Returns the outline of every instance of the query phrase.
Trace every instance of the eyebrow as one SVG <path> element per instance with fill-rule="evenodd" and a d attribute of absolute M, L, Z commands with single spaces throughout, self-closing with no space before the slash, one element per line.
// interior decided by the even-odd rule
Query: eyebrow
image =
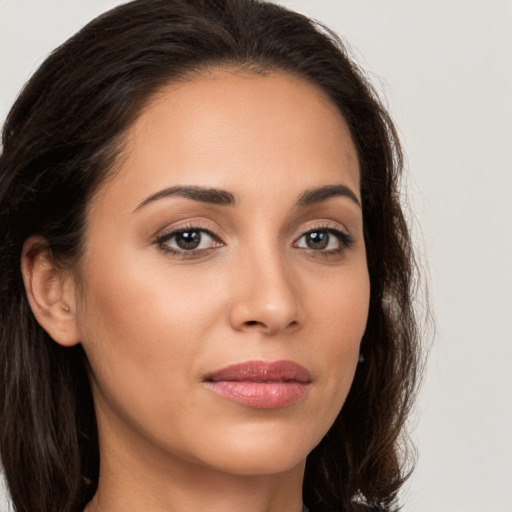
<path fill-rule="evenodd" d="M 236 201 L 234 195 L 226 191 L 220 189 L 199 187 L 200 186 L 175 186 L 160 191 L 153 194 L 148 197 L 137 206 L 136 211 L 150 203 L 166 197 L 175 196 L 182 197 L 201 202 L 225 206 L 232 206 L 236 204 Z"/>
<path fill-rule="evenodd" d="M 231 193 L 222 189 L 199 187 L 201 186 L 174 186 L 157 192 L 149 196 L 145 199 L 133 210 L 136 211 L 153 202 L 163 198 L 175 196 L 187 198 L 196 201 L 225 206 L 234 206 L 237 202 L 235 196 Z M 307 190 L 302 194 L 297 202 L 297 206 L 302 207 L 313 205 L 334 197 L 347 197 L 361 208 L 360 202 L 355 193 L 349 187 L 339 184 L 336 185 L 329 185 L 313 189 Z"/>
<path fill-rule="evenodd" d="M 346 197 L 353 201 L 357 205 L 361 208 L 361 204 L 355 193 L 348 187 L 345 185 L 337 184 L 335 185 L 329 185 L 305 191 L 298 200 L 297 205 L 301 207 L 309 206 L 324 201 L 333 197 Z"/>

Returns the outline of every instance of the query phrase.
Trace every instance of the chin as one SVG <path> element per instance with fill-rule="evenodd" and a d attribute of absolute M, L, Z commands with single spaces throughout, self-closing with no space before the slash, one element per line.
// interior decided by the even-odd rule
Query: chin
<path fill-rule="evenodd" d="M 214 469 L 230 474 L 244 476 L 260 476 L 286 473 L 292 471 L 298 467 L 303 468 L 308 453 L 280 450 L 278 454 L 275 450 L 261 450 L 255 453 L 246 449 L 243 453 L 228 454 L 220 460 L 216 462 Z"/>
<path fill-rule="evenodd" d="M 212 443 L 203 461 L 223 472 L 241 475 L 259 475 L 283 473 L 304 465 L 307 456 L 320 440 L 323 434 L 309 430 L 302 430 L 295 425 L 291 430 L 275 424 L 272 428 L 257 428 L 245 425 L 244 432 L 240 432 L 230 435 L 217 437 L 216 441 Z"/>

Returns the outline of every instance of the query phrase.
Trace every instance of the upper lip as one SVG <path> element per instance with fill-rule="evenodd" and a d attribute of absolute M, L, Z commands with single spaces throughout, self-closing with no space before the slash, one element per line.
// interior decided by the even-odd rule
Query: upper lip
<path fill-rule="evenodd" d="M 206 375 L 204 380 L 210 382 L 229 381 L 252 382 L 289 382 L 310 383 L 311 379 L 310 372 L 302 366 L 292 361 L 283 360 L 270 362 L 257 360 L 253 360 L 235 364 L 222 368 Z"/>

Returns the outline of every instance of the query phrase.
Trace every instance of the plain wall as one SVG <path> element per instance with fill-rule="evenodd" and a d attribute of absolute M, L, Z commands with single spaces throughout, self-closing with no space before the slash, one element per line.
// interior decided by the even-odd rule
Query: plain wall
<path fill-rule="evenodd" d="M 318 19 L 335 29 L 349 44 L 384 96 L 399 128 L 408 159 L 409 193 L 418 224 L 417 235 L 429 268 L 431 301 L 437 325 L 424 386 L 412 424 L 419 454 L 417 468 L 402 497 L 405 512 L 512 512 L 512 169 L 512 0 L 431 0 L 427 2 L 404 0 L 284 0 L 280 2 Z M 119 2 L 103 0 L 0 0 L 0 124 L 23 83 L 50 50 L 67 38 L 92 17 Z M 0 510 L 7 510 L 0 500 Z"/>

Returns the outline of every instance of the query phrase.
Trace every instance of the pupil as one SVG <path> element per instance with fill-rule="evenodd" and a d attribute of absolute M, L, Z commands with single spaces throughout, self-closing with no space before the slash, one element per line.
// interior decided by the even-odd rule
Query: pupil
<path fill-rule="evenodd" d="M 189 231 L 176 234 L 176 242 L 179 247 L 183 249 L 195 249 L 199 245 L 201 240 L 201 236 L 199 231 Z"/>
<path fill-rule="evenodd" d="M 322 232 L 312 232 L 307 235 L 307 244 L 309 248 L 314 249 L 323 249 L 327 247 L 329 240 L 329 234 L 326 232 Z"/>

